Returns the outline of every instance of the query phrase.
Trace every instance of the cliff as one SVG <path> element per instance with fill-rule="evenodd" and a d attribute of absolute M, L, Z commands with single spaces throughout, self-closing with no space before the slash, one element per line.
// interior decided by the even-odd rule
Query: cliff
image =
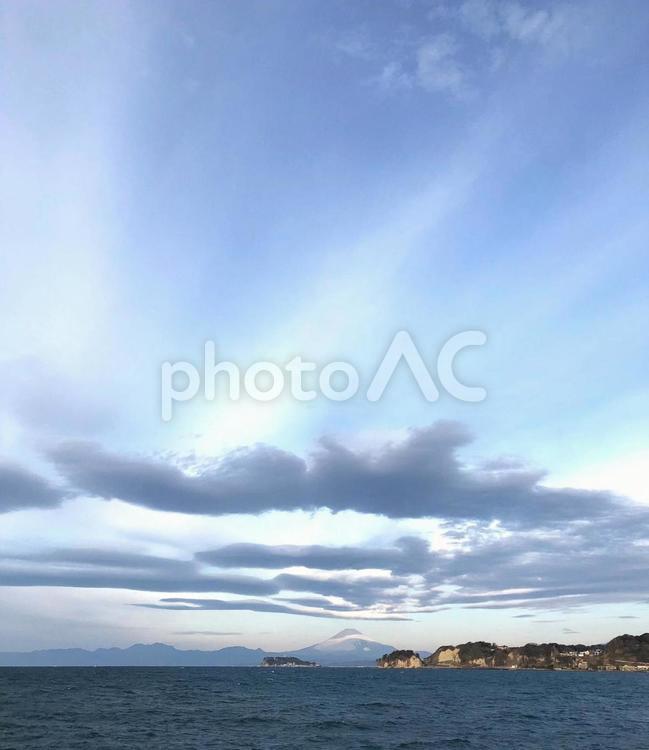
<path fill-rule="evenodd" d="M 473 668 L 572 669 L 589 668 L 596 666 L 596 660 L 601 658 L 601 646 L 567 645 L 552 643 L 534 644 L 530 643 L 520 647 L 508 647 L 480 641 L 461 644 L 457 646 L 442 646 L 425 660 L 425 666 L 438 667 Z"/>
<path fill-rule="evenodd" d="M 411 650 L 396 650 L 389 654 L 385 654 L 377 660 L 377 666 L 381 668 L 420 668 L 425 665 L 418 653 Z"/>
<path fill-rule="evenodd" d="M 631 665 L 635 666 L 644 665 L 649 665 L 649 632 L 638 636 L 634 636 L 626 634 L 617 637 L 612 640 L 605 646 L 603 654 L 604 660 L 609 666 L 616 666 Z"/>
<path fill-rule="evenodd" d="M 466 667 L 496 667 L 504 666 L 507 656 L 507 649 L 482 641 L 477 642 L 470 642 L 456 646 L 443 646 L 439 648 L 425 660 L 425 666 Z"/>
<path fill-rule="evenodd" d="M 569 645 L 554 643 L 530 643 L 520 647 L 508 647 L 482 641 L 442 646 L 423 661 L 414 651 L 396 651 L 377 660 L 378 667 L 416 668 L 420 667 L 457 668 L 545 669 L 649 671 L 649 633 L 638 636 L 625 635 L 615 638 L 606 645 L 587 646 L 583 644 Z"/>

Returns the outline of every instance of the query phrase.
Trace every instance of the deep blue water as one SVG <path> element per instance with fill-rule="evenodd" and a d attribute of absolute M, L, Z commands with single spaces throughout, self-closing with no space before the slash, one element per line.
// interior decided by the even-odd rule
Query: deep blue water
<path fill-rule="evenodd" d="M 497 750 L 557 749 L 649 750 L 649 674 L 428 670 L 201 668 L 0 668 L 0 748 L 73 750 L 211 748 L 245 749 L 310 748 L 461 748 Z"/>

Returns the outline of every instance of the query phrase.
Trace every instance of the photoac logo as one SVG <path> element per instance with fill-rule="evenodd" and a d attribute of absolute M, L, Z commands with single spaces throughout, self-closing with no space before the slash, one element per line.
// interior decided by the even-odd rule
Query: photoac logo
<path fill-rule="evenodd" d="M 350 400 L 361 391 L 366 401 L 377 402 L 382 398 L 395 373 L 402 363 L 407 368 L 424 398 L 430 403 L 438 400 L 441 388 L 452 397 L 462 402 L 482 402 L 487 394 L 483 387 L 464 384 L 456 376 L 454 368 L 456 358 L 465 348 L 483 346 L 487 340 L 486 333 L 476 330 L 469 330 L 453 335 L 440 348 L 434 368 L 435 378 L 408 331 L 397 331 L 370 378 L 362 378 L 357 368 L 348 361 L 335 361 L 325 364 L 319 371 L 316 363 L 296 356 L 282 366 L 270 361 L 257 361 L 243 371 L 235 362 L 216 359 L 216 344 L 212 341 L 205 342 L 202 371 L 188 361 L 164 362 L 161 368 L 161 416 L 164 422 L 172 419 L 174 402 L 187 402 L 196 397 L 202 389 L 204 398 L 212 402 L 218 397 L 236 401 L 245 396 L 256 401 L 267 402 L 281 397 L 289 387 L 292 398 L 298 401 L 311 401 L 319 397 L 338 402 Z M 312 378 L 317 373 L 317 387 L 305 387 L 305 376 Z"/>

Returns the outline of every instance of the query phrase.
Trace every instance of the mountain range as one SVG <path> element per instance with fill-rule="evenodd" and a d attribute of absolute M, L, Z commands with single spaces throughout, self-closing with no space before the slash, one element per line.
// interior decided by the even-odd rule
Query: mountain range
<path fill-rule="evenodd" d="M 0 666 L 192 666 L 196 667 L 215 666 L 259 666 L 264 658 L 290 655 L 326 666 L 374 666 L 376 660 L 384 654 L 393 651 L 395 647 L 370 640 L 356 629 L 345 629 L 324 641 L 301 649 L 278 652 L 271 652 L 238 646 L 227 647 L 212 651 L 196 650 L 183 650 L 164 643 L 136 644 L 126 648 L 103 648 L 88 650 L 78 648 L 39 650 L 27 652 L 0 652 Z"/>

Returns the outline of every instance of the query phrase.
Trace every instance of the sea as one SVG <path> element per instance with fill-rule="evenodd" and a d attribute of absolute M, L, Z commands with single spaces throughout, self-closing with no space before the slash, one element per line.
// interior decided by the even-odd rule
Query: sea
<path fill-rule="evenodd" d="M 365 668 L 0 668 L 0 750 L 108 750 L 279 749 L 304 750 L 308 748 L 342 749 L 447 748 L 534 750 L 649 750 L 649 674 L 478 670 L 385 670 Z"/>

